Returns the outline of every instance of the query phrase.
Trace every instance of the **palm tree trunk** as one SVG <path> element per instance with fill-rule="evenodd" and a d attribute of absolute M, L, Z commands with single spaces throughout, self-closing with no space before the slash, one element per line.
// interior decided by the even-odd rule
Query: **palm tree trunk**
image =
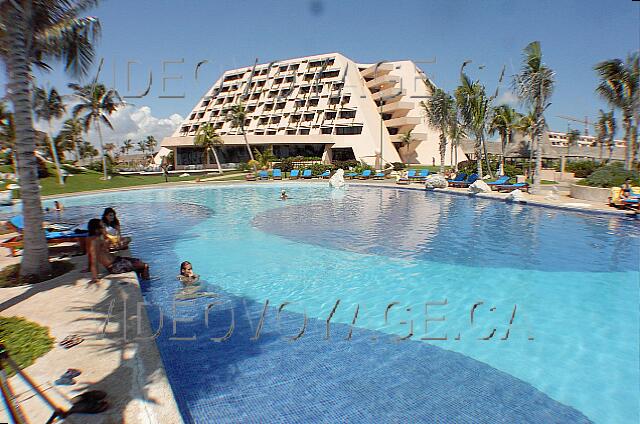
<path fill-rule="evenodd" d="M 249 144 L 244 128 L 243 124 L 240 128 L 246 145 L 249 155 L 251 161 L 255 160 Z M 254 167 L 254 171 L 256 171 L 255 166 Z"/>
<path fill-rule="evenodd" d="M 476 160 L 477 170 L 476 172 L 479 177 L 479 179 L 482 179 L 482 146 L 481 141 L 478 137 L 476 140 L 475 147 L 474 151 L 475 149 Z"/>
<path fill-rule="evenodd" d="M 78 161 L 78 166 L 80 163 L 80 155 L 79 146 L 77 141 L 74 136 L 73 142 L 75 151 L 76 159 L 77 163 Z"/>
<path fill-rule="evenodd" d="M 599 163 L 602 164 L 603 160 L 604 141 L 605 140 L 600 140 L 599 147 Z"/>
<path fill-rule="evenodd" d="M 106 161 L 106 156 L 105 154 L 103 142 L 101 130 L 99 122 L 96 119 L 96 127 L 98 132 L 102 156 L 103 170 L 103 178 L 106 182 L 108 179 Z"/>
<path fill-rule="evenodd" d="M 506 173 L 504 172 L 505 166 L 505 153 L 507 136 L 505 133 L 505 135 L 502 139 L 501 148 L 501 170 L 503 176 Z"/>
<path fill-rule="evenodd" d="M 533 187 L 532 194 L 540 194 L 541 177 L 542 163 L 542 145 L 541 138 L 540 134 L 536 134 L 535 141 L 536 139 L 535 148 L 536 152 L 536 156 L 535 171 L 533 177 Z"/>
<path fill-rule="evenodd" d="M 218 173 L 221 174 L 223 173 L 219 160 L 218 156 L 216 152 L 215 147 L 212 147 L 211 149 L 214 155 L 214 158 L 216 162 L 218 170 Z"/>
<path fill-rule="evenodd" d="M 456 143 L 454 152 L 455 156 L 455 160 L 454 169 L 456 173 L 458 170 L 458 146 Z"/>
<path fill-rule="evenodd" d="M 14 109 L 17 155 L 19 160 L 17 172 L 20 182 L 20 191 L 24 223 L 23 237 L 24 241 L 24 247 L 20 269 L 21 277 L 31 276 L 44 277 L 50 273 L 50 265 L 48 261 L 48 248 L 42 225 L 43 219 L 42 207 L 37 175 L 37 162 L 34 154 L 35 143 L 32 116 L 31 95 L 32 76 L 30 63 L 27 54 L 27 38 L 30 32 L 30 27 L 25 20 L 25 13 L 14 9 L 11 18 L 12 24 L 6 28 L 8 43 L 7 65 L 9 95 Z M 5 7 L 13 8 L 12 4 Z"/>
<path fill-rule="evenodd" d="M 532 179 L 533 178 L 532 173 L 533 152 L 534 144 L 534 134 L 532 131 L 531 138 L 531 139 L 529 143 L 529 156 L 528 169 L 528 173 L 527 178 Z"/>
<path fill-rule="evenodd" d="M 493 178 L 492 170 L 491 169 L 488 155 L 487 151 L 486 142 L 483 137 L 481 140 L 484 154 L 485 162 L 487 169 L 487 171 L 490 177 Z"/>
<path fill-rule="evenodd" d="M 624 170 L 631 170 L 632 166 L 632 155 L 633 149 L 631 137 L 631 123 L 628 118 L 624 118 L 623 121 L 625 132 L 625 165 Z"/>
<path fill-rule="evenodd" d="M 453 141 L 451 142 L 450 153 L 450 165 L 453 169 L 454 165 L 453 163 L 454 159 L 454 149 L 455 145 Z"/>
<path fill-rule="evenodd" d="M 445 164 L 446 148 L 447 142 L 446 137 L 443 132 L 440 135 L 440 143 L 439 147 L 440 153 L 440 171 L 439 169 L 440 174 L 444 175 Z"/>
<path fill-rule="evenodd" d="M 57 151 L 53 137 L 52 132 L 51 122 L 49 119 L 48 124 L 49 133 L 48 133 L 51 150 L 53 156 L 56 169 L 58 176 L 59 184 L 64 186 L 64 181 L 61 172 L 60 162 L 59 161 Z"/>

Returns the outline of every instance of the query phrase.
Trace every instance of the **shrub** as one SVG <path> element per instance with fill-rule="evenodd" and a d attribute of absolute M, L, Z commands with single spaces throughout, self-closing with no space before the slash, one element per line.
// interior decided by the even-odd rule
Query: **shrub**
<path fill-rule="evenodd" d="M 315 163 L 310 166 L 313 175 L 318 175 L 322 174 L 325 170 L 333 171 L 334 167 L 333 165 L 328 165 L 319 163 Z"/>
<path fill-rule="evenodd" d="M 470 174 L 476 173 L 477 169 L 476 161 L 466 160 L 468 161 L 463 161 L 458 163 L 458 172 L 466 173 L 468 175 L 472 175 Z"/>
<path fill-rule="evenodd" d="M 358 166 L 359 165 L 359 161 L 355 160 L 348 160 L 344 161 L 334 161 L 333 164 L 336 169 L 340 169 L 341 168 L 345 170 L 349 169 L 350 168 L 354 168 Z"/>
<path fill-rule="evenodd" d="M 103 172 L 103 166 L 102 159 L 91 162 L 87 167 L 89 169 L 98 172 Z M 113 159 L 108 155 L 105 155 L 106 158 L 107 170 L 108 173 L 113 174 L 115 170 Z"/>
<path fill-rule="evenodd" d="M 580 161 L 576 161 L 568 162 L 565 167 L 566 171 L 574 173 L 576 178 L 586 178 L 602 166 L 590 160 L 582 160 Z"/>
<path fill-rule="evenodd" d="M 362 173 L 364 170 L 368 170 L 375 171 L 374 167 L 370 165 L 363 161 L 362 161 L 355 167 L 354 172 L 358 173 Z"/>
<path fill-rule="evenodd" d="M 405 164 L 401 162 L 393 162 L 392 164 L 394 172 L 395 171 L 400 171 L 406 168 L 406 164 Z"/>
<path fill-rule="evenodd" d="M 619 186 L 623 184 L 626 178 L 632 178 L 632 185 L 636 186 L 640 185 L 640 178 L 637 172 L 624 170 L 624 169 L 621 163 L 615 163 L 602 167 L 595 171 L 584 180 L 580 184 L 596 187 L 606 187 L 604 188 Z"/>
<path fill-rule="evenodd" d="M 290 172 L 293 168 L 293 160 L 290 158 L 284 158 L 278 163 L 274 164 L 273 168 L 278 168 L 282 170 L 284 172 Z"/>
<path fill-rule="evenodd" d="M 521 168 L 510 164 L 505 164 L 504 170 L 504 174 L 510 176 L 510 177 L 514 177 L 517 175 L 523 175 L 525 171 Z"/>

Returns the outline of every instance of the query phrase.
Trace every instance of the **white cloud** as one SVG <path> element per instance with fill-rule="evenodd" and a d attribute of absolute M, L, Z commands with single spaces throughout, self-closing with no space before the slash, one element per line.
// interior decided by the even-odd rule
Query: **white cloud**
<path fill-rule="evenodd" d="M 494 104 L 499 105 L 503 104 L 507 104 L 512 106 L 516 105 L 519 101 L 518 97 L 511 91 L 509 89 L 498 96 Z"/>
<path fill-rule="evenodd" d="M 184 118 L 177 113 L 165 118 L 157 117 L 153 115 L 150 107 L 146 106 L 137 107 L 129 105 L 118 110 L 109 117 L 113 130 L 109 129 L 106 125 L 101 124 L 101 129 L 104 143 L 114 143 L 121 146 L 124 140 L 131 139 L 134 144 L 150 135 L 154 136 L 159 145 L 162 139 L 173 134 Z M 99 148 L 99 139 L 97 131 L 93 128 L 85 138 Z M 68 116 L 63 119 L 53 123 L 52 127 L 54 135 L 60 130 L 62 123 Z M 34 125 L 38 129 L 44 131 L 49 130 L 46 122 L 39 121 Z M 71 105 L 68 110 L 72 109 Z"/>

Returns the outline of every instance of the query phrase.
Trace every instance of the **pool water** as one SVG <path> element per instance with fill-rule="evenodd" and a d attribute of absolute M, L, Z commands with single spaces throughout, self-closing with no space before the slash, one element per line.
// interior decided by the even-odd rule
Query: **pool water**
<path fill-rule="evenodd" d="M 417 420 L 456 422 L 581 422 L 618 423 L 639 421 L 639 371 L 640 230 L 637 220 L 563 211 L 422 191 L 350 185 L 346 191 L 332 191 L 324 184 L 286 184 L 290 200 L 279 201 L 280 184 L 131 191 L 65 199 L 64 220 L 84 220 L 100 214 L 102 206 L 115 206 L 125 231 L 133 235 L 133 254 L 150 262 L 153 278 L 142 287 L 152 325 L 158 326 L 161 309 L 165 319 L 179 318 L 174 335 L 168 324 L 157 342 L 183 417 L 188 422 L 310 422 L 370 422 L 374 415 L 382 422 Z M 175 278 L 182 260 L 190 260 L 208 290 L 220 296 L 173 302 L 182 285 Z M 233 320 L 233 332 L 223 343 L 209 340 L 224 336 Z"/>

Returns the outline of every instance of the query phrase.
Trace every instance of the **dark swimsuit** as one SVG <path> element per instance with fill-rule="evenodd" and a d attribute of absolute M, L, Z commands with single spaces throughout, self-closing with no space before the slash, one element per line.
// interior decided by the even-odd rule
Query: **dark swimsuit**
<path fill-rule="evenodd" d="M 134 270 L 133 259 L 128 257 L 122 257 L 118 256 L 112 263 L 107 269 L 111 274 L 118 274 L 123 273 L 130 272 Z"/>

